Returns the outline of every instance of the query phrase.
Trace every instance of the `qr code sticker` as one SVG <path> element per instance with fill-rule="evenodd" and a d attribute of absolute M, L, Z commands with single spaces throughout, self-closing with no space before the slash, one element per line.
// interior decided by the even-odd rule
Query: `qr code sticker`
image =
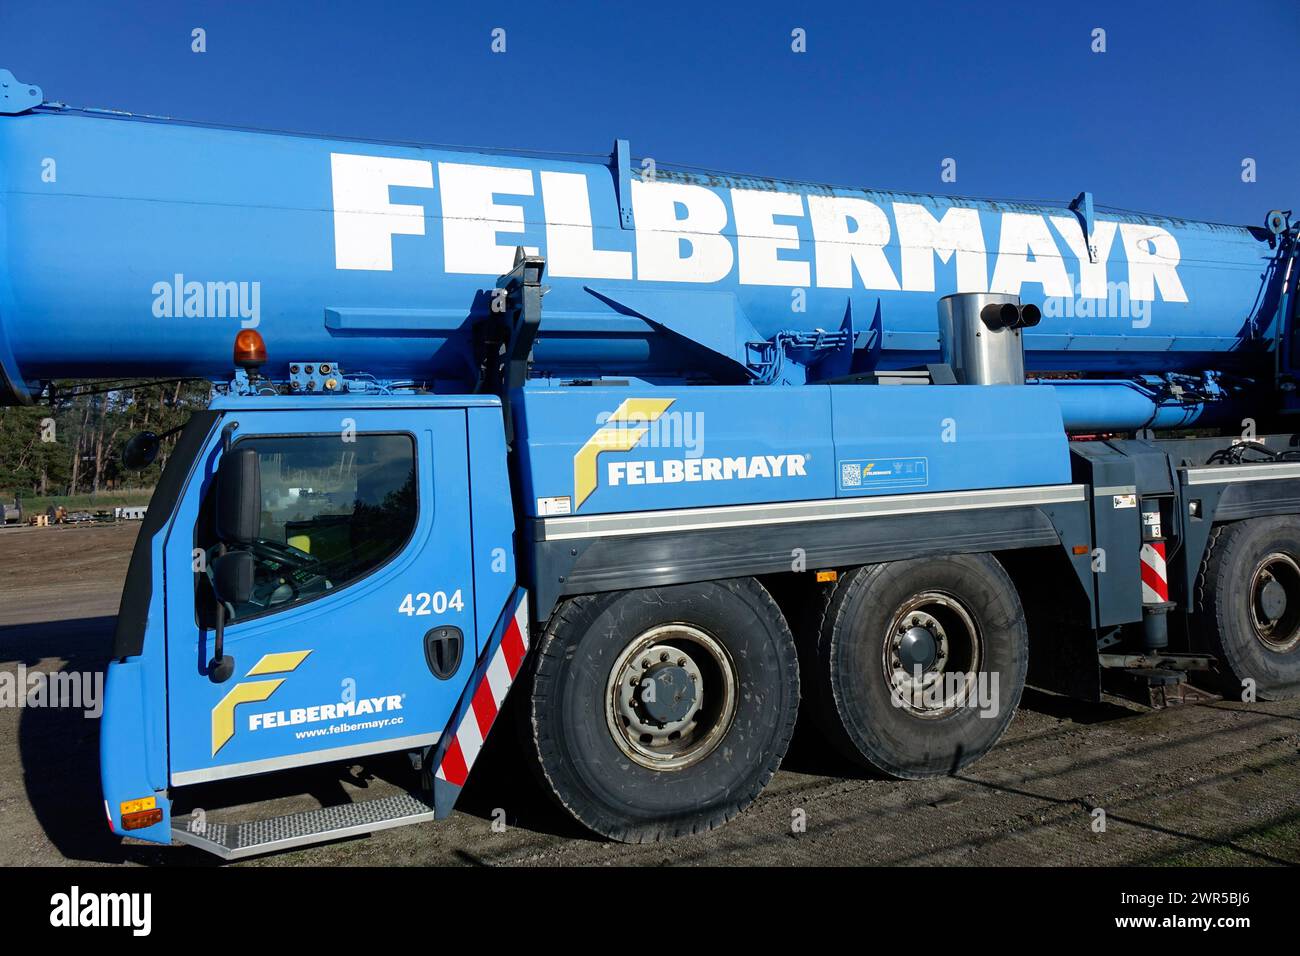
<path fill-rule="evenodd" d="M 842 485 L 846 487 L 857 487 L 861 486 L 861 465 L 857 463 L 847 463 L 841 465 L 842 473 Z"/>

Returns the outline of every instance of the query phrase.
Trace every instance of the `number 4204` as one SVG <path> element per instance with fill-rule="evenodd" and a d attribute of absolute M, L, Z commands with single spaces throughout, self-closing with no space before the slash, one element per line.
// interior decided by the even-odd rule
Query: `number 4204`
<path fill-rule="evenodd" d="M 437 591 L 431 594 L 427 592 L 408 593 L 399 605 L 398 612 L 407 616 L 425 616 L 445 613 L 449 610 L 460 612 L 465 608 L 461 589 L 457 589 L 450 595 L 443 591 Z"/>

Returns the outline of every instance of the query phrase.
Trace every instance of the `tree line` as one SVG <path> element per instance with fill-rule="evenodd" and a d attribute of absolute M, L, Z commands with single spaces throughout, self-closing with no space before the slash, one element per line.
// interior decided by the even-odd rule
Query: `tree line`
<path fill-rule="evenodd" d="M 211 386 L 204 382 L 167 382 L 120 388 L 95 380 L 57 383 L 50 400 L 36 405 L 0 408 L 0 500 L 12 502 L 15 497 L 93 495 L 109 489 L 150 488 L 156 483 L 177 436 L 164 439 L 156 463 L 140 471 L 127 471 L 121 464 L 121 449 L 133 434 L 146 430 L 161 434 L 184 423 L 192 412 L 206 407 Z"/>

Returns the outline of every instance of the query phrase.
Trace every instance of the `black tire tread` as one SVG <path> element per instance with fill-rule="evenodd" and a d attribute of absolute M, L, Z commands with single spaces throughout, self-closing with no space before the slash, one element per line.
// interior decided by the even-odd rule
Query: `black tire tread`
<path fill-rule="evenodd" d="M 813 616 L 810 647 L 815 657 L 813 677 L 805 682 L 810 688 L 804 693 L 809 700 L 811 714 L 824 738 L 836 752 L 852 763 L 882 776 L 886 775 L 864 759 L 844 727 L 830 689 L 821 677 L 828 669 L 832 629 L 837 625 L 850 592 L 850 585 L 860 576 L 870 573 L 882 565 L 865 565 L 839 575 L 833 586 L 822 591 L 820 603 Z"/>
<path fill-rule="evenodd" d="M 896 766 L 886 766 L 863 753 L 845 727 L 841 714 L 843 702 L 837 698 L 834 683 L 830 677 L 832 645 L 832 636 L 839 628 L 848 603 L 857 588 L 871 588 L 871 579 L 881 574 L 889 567 L 888 563 L 861 566 L 841 574 L 833 586 L 824 590 L 818 607 L 810 617 L 809 633 L 805 635 L 806 663 L 814 668 L 809 674 L 809 667 L 805 665 L 805 707 L 823 737 L 836 752 L 871 775 L 894 779 L 921 779 L 931 774 L 910 772 Z M 995 567 L 1001 581 L 1018 602 L 1014 582 L 993 556 L 989 555 L 991 572 Z M 1016 690 L 1016 699 L 1018 704 L 1020 690 Z M 1003 729 L 1010 720 L 1009 715 Z"/>
<path fill-rule="evenodd" d="M 1195 581 L 1193 600 L 1192 628 L 1201 646 L 1218 659 L 1222 668 L 1220 675 L 1222 692 L 1228 699 L 1236 699 L 1241 693 L 1244 679 L 1252 675 L 1243 672 L 1241 650 L 1224 641 L 1224 635 L 1233 633 L 1230 599 L 1238 587 L 1245 587 L 1244 583 L 1226 581 L 1224 566 L 1234 560 L 1239 549 L 1246 546 L 1264 521 L 1278 520 L 1257 518 L 1217 524 L 1213 528 Z M 1299 685 L 1280 685 L 1276 687 L 1259 687 L 1256 692 L 1260 700 L 1273 700 L 1293 697 L 1300 693 Z M 1294 522 L 1300 519 L 1291 515 L 1282 517 Z"/>
<path fill-rule="evenodd" d="M 625 843 L 654 843 L 704 833 L 724 825 L 748 808 L 772 779 L 785 755 L 795 728 L 800 690 L 794 641 L 782 612 L 767 590 L 756 580 L 748 578 L 712 582 L 733 590 L 744 585 L 763 604 L 771 619 L 784 632 L 794 680 L 793 694 L 796 705 L 790 708 L 770 757 L 747 792 L 739 794 L 711 813 L 683 821 L 643 822 L 593 826 L 593 807 L 583 805 L 571 794 L 567 797 L 562 794 L 563 787 L 553 771 L 558 759 L 556 742 L 544 730 L 538 716 L 550 703 L 550 692 L 556 672 L 566 664 L 564 630 L 585 627 L 585 622 L 609 595 L 587 595 L 566 599 L 553 614 L 533 655 L 524 687 L 526 707 L 519 708 L 526 720 L 525 737 L 534 759 L 529 761 L 540 783 L 556 804 L 572 818 L 603 836 Z"/>

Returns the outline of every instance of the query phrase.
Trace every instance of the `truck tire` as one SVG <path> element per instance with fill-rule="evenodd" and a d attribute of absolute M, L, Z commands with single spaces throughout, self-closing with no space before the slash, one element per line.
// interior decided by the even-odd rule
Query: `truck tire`
<path fill-rule="evenodd" d="M 557 609 L 539 644 L 527 686 L 525 739 L 545 788 L 574 819 L 599 835 L 626 842 L 653 842 L 716 828 L 744 810 L 769 782 L 785 754 L 795 723 L 799 698 L 798 658 L 791 633 L 776 603 L 758 581 L 746 578 L 585 596 L 566 601 Z"/>
<path fill-rule="evenodd" d="M 831 744 L 855 764 L 897 778 L 922 778 L 954 773 L 991 749 L 1008 726 L 1022 695 L 1028 664 L 1028 636 L 1023 609 L 1011 579 L 999 563 L 990 555 L 972 554 L 915 559 L 860 567 L 845 575 L 825 594 L 809 659 L 815 674 L 804 673 L 811 688 L 813 717 Z"/>
<path fill-rule="evenodd" d="M 1215 526 L 1197 579 L 1193 622 L 1205 648 L 1219 659 L 1226 672 L 1222 674 L 1224 695 L 1232 699 L 1241 699 L 1246 680 L 1254 680 L 1256 697 L 1269 701 L 1300 695 L 1300 516 L 1284 516 L 1247 520 Z"/>

